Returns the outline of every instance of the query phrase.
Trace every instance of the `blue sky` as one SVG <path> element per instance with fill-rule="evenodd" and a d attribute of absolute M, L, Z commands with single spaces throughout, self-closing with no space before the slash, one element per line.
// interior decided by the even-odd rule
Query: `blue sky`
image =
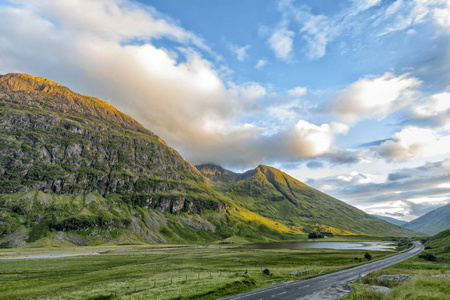
<path fill-rule="evenodd" d="M 0 73 L 23 72 L 57 81 L 78 92 L 104 99 L 135 118 L 157 134 L 194 164 L 211 162 L 238 171 L 265 164 L 274 166 L 319 189 L 366 211 L 407 220 L 417 217 L 450 201 L 450 0 L 351 0 L 343 1 L 173 0 L 134 1 L 130 0 L 56 1 L 0 0 Z"/>

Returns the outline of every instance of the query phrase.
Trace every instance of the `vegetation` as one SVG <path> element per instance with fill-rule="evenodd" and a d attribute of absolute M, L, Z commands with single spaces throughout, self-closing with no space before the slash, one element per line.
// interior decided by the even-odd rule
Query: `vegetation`
<path fill-rule="evenodd" d="M 98 255 L 47 259 L 5 260 L 0 264 L 0 299 L 32 299 L 97 299 L 101 297 L 116 297 L 122 299 L 215 299 L 284 281 L 305 278 L 313 275 L 289 275 L 294 271 L 314 271 L 315 276 L 359 264 L 352 259 L 356 256 L 363 257 L 364 251 L 351 250 L 301 249 L 253 250 L 239 248 L 224 248 L 165 246 L 109 246 L 74 248 L 28 248 L 0 249 L 0 256 L 16 256 L 88 252 L 102 252 Z M 379 259 L 392 252 L 374 252 L 373 257 Z"/>
<path fill-rule="evenodd" d="M 336 235 L 360 235 L 358 234 L 393 236 L 410 236 L 421 235 L 391 224 L 363 212 L 315 189 L 274 168 L 261 165 L 254 169 L 241 174 L 237 174 L 217 166 L 209 165 L 197 166 L 203 175 L 212 179 L 214 188 L 249 210 L 260 215 L 291 227 L 297 227 L 304 232 L 311 233 L 311 239 L 315 234 L 317 238 Z"/>
<path fill-rule="evenodd" d="M 450 230 L 446 230 L 432 237 L 428 238 L 423 241 L 427 249 L 417 256 L 408 260 L 365 276 L 362 280 L 365 285 L 361 285 L 356 282 L 353 286 L 356 291 L 344 299 L 391 299 L 395 300 L 408 299 L 443 299 L 447 299 L 450 292 L 450 286 L 449 282 L 450 272 Z M 413 277 L 407 280 L 390 280 L 388 281 L 379 279 L 379 275 L 394 275 L 397 274 L 405 274 Z M 371 289 L 369 285 L 386 286 L 392 289 L 386 296 Z"/>

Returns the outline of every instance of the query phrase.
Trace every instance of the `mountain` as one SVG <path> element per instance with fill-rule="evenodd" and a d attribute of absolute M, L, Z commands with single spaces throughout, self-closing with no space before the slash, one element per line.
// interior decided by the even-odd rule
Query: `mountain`
<path fill-rule="evenodd" d="M 242 174 L 237 174 L 219 167 L 208 164 L 196 166 L 201 173 L 212 181 L 217 191 L 224 194 L 249 210 L 278 222 L 299 228 L 305 232 L 330 232 L 334 234 L 365 234 L 389 236 L 411 235 L 411 231 L 406 231 L 402 228 L 388 223 L 373 216 L 367 214 L 358 209 L 317 190 L 272 167 L 261 165 Z"/>
<path fill-rule="evenodd" d="M 419 232 L 428 233 L 426 234 L 434 235 L 440 232 L 445 230 L 450 229 L 450 203 L 444 206 L 436 209 L 406 224 L 402 225 L 405 228 Z"/>
<path fill-rule="evenodd" d="M 410 235 L 415 233 L 374 218 L 344 203 L 308 187 L 278 170 L 263 166 L 242 174 L 232 172 L 213 165 L 203 165 L 200 172 L 160 138 L 133 119 L 102 100 L 73 92 L 68 88 L 44 78 L 21 74 L 0 75 L 0 247 L 22 246 L 31 243 L 39 245 L 95 245 L 105 243 L 163 243 L 268 241 L 299 238 L 312 230 L 343 234 Z"/>
<path fill-rule="evenodd" d="M 63 86 L 47 79 L 23 74 L 9 74 L 0 77 L 0 194 L 0 245 L 20 245 L 55 236 L 58 232 L 70 233 L 78 244 L 94 243 L 91 237 L 97 237 L 97 241 L 121 240 L 123 236 L 136 241 L 147 242 L 189 242 L 195 240 L 221 240 L 240 234 L 240 225 L 248 240 L 263 238 L 278 239 L 298 232 L 261 217 L 250 214 L 242 217 L 243 208 L 236 207 L 231 200 L 212 189 L 205 177 L 174 150 L 166 145 L 164 141 L 130 117 L 122 113 L 107 103 L 95 98 L 78 94 Z"/>
<path fill-rule="evenodd" d="M 394 218 L 382 216 L 376 215 L 372 215 L 374 216 L 388 222 L 398 226 L 401 226 L 407 223 L 406 221 L 402 221 Z"/>

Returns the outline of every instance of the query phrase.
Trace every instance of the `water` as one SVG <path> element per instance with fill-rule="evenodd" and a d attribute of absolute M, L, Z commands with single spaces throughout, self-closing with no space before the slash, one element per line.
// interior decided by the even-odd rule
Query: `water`
<path fill-rule="evenodd" d="M 387 251 L 394 250 L 396 246 L 392 243 L 388 242 L 272 242 L 270 243 L 258 243 L 250 244 L 243 246 L 246 249 L 287 249 L 310 248 L 340 249 L 347 250 L 358 250 Z"/>
<path fill-rule="evenodd" d="M 25 256 L 9 257 L 0 257 L 0 260 L 13 260 L 32 259 L 39 259 L 58 258 L 68 257 L 81 256 L 92 255 L 96 255 L 101 254 L 97 252 L 93 252 L 91 253 L 86 253 L 66 254 L 58 254 L 38 255 L 29 255 Z"/>

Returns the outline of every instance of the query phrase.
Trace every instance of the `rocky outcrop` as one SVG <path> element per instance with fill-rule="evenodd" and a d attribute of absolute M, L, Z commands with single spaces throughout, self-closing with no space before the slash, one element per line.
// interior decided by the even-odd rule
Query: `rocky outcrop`
<path fill-rule="evenodd" d="M 254 170 L 250 170 L 244 173 L 236 173 L 229 170 L 225 169 L 220 166 L 212 164 L 203 164 L 199 165 L 194 166 L 202 173 L 202 175 L 216 182 L 220 181 L 229 183 L 233 182 L 233 183 L 250 177 L 257 172 Z"/>

